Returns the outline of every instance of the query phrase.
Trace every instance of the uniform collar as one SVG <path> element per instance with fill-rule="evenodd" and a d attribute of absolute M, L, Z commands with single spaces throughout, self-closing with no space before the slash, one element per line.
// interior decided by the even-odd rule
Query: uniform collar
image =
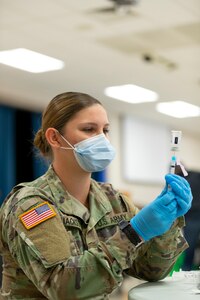
<path fill-rule="evenodd" d="M 98 183 L 91 178 L 91 183 L 89 195 L 89 199 L 90 211 L 79 201 L 66 191 L 60 179 L 55 172 L 51 164 L 45 175 L 50 189 L 53 196 L 53 200 L 55 204 L 58 208 L 60 210 L 66 214 L 75 216 L 81 218 L 84 222 L 84 223 L 88 224 L 88 230 L 94 227 L 97 222 L 104 216 L 112 210 L 112 208 L 108 198 L 102 190 Z"/>

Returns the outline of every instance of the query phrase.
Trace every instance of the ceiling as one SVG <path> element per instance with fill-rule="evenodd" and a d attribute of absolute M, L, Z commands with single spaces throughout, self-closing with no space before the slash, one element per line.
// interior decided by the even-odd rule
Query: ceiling
<path fill-rule="evenodd" d="M 88 93 L 101 100 L 108 110 L 144 117 L 168 124 L 178 130 L 185 130 L 196 135 L 200 136 L 200 117 L 182 119 L 168 117 L 155 111 L 155 103 L 134 104 L 128 104 L 107 97 L 102 93 L 105 87 L 113 85 L 132 83 L 158 92 L 160 102 L 165 101 L 183 100 L 191 103 L 200 106 L 200 0 L 141 0 L 127 12 L 123 9 L 113 10 L 113 2 L 108 0 L 33 0 L 0 0 L 0 50 L 5 50 L 17 48 L 25 48 L 35 51 L 63 60 L 65 64 L 65 68 L 59 71 L 35 74 L 22 71 L 0 64 L 0 103 L 31 109 L 38 111 L 43 109 L 54 96 L 65 91 L 79 91 Z"/>

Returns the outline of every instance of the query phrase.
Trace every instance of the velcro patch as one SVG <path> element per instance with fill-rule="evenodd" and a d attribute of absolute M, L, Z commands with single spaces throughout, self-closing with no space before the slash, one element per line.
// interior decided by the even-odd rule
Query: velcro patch
<path fill-rule="evenodd" d="M 54 210 L 50 205 L 48 202 L 43 202 L 43 203 L 38 205 L 26 212 L 20 215 L 19 218 L 25 227 L 28 230 L 45 221 L 55 216 L 56 216 L 56 212 Z"/>

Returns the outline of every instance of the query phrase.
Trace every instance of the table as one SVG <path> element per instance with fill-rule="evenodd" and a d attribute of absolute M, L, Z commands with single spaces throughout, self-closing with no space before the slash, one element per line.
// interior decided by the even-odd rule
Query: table
<path fill-rule="evenodd" d="M 137 286 L 131 289 L 128 294 L 128 300 L 200 300 L 200 293 L 195 295 L 194 290 L 197 290 L 196 285 L 197 284 L 190 282 L 192 281 L 188 282 L 185 280 L 174 280 L 171 278 L 167 278 L 163 280 L 156 282 L 147 282 Z"/>

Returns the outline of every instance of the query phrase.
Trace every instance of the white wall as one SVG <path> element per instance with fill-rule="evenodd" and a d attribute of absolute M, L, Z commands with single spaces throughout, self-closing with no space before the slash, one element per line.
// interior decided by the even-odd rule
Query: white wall
<path fill-rule="evenodd" d="M 108 181 L 116 188 L 129 193 L 134 203 L 139 207 L 141 207 L 147 203 L 155 199 L 155 198 L 161 191 L 165 183 L 163 177 L 163 184 L 152 185 L 148 184 L 139 184 L 127 182 L 123 179 L 122 173 L 121 162 L 121 135 L 120 120 L 120 116 L 108 111 L 109 120 L 111 124 L 111 128 L 110 137 L 112 143 L 117 150 L 117 154 L 114 160 L 111 164 L 108 169 Z M 194 136 L 187 132 L 182 132 L 182 136 L 181 147 L 179 157 L 181 161 L 187 169 L 193 170 L 200 171 L 200 137 Z M 170 157 L 170 148 L 169 150 L 169 159 Z"/>

